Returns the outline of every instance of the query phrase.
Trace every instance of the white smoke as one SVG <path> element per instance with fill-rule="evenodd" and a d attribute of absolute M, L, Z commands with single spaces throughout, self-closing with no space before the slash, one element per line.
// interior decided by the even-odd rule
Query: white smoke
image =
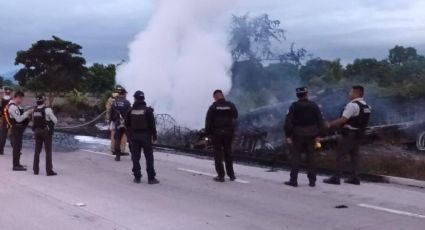
<path fill-rule="evenodd" d="M 229 10 L 233 5 L 234 0 L 157 0 L 155 11 L 146 29 L 136 36 L 135 40 L 130 45 L 129 62 L 125 64 L 118 70 L 117 81 L 125 86 L 130 94 L 137 90 L 143 90 L 146 95 L 147 103 L 153 105 L 156 113 L 170 113 L 180 125 L 192 128 L 199 128 L 203 127 L 206 111 L 211 103 L 213 90 L 218 89 L 228 92 L 231 87 L 230 69 L 232 61 L 228 46 L 228 27 L 230 20 Z"/>

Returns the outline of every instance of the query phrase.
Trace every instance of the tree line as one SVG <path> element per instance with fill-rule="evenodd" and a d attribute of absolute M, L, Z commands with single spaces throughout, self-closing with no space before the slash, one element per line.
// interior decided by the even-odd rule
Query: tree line
<path fill-rule="evenodd" d="M 389 50 L 388 57 L 384 59 L 367 58 L 357 59 L 345 66 L 342 65 L 340 60 L 327 60 L 312 56 L 305 48 L 297 48 L 295 43 L 291 43 L 289 50 L 283 50 L 282 45 L 286 40 L 286 34 L 279 20 L 270 19 L 267 14 L 253 16 L 247 15 L 233 16 L 231 27 L 231 38 L 229 44 L 232 50 L 233 64 L 231 72 L 233 85 L 229 96 L 238 103 L 243 111 L 281 101 L 288 100 L 288 94 L 292 95 L 294 87 L 301 85 L 307 86 L 317 91 L 335 91 L 353 83 L 364 84 L 378 95 L 385 97 L 416 98 L 425 98 L 425 57 L 419 54 L 415 48 L 411 47 L 396 46 Z M 45 92 L 49 97 L 51 101 L 57 96 L 75 92 L 89 93 L 101 97 L 112 90 L 116 83 L 115 78 L 117 65 L 96 63 L 88 67 L 81 51 L 82 47 L 78 44 L 54 36 L 49 40 L 41 40 L 36 42 L 27 50 L 18 51 L 14 63 L 22 68 L 16 73 L 15 78 L 20 87 L 35 92 Z"/>

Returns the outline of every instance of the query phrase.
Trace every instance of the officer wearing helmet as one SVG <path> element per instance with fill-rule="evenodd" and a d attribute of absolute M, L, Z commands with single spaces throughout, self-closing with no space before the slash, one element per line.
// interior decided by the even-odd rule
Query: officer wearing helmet
<path fill-rule="evenodd" d="M 105 105 L 106 111 L 106 123 L 108 124 L 110 132 L 111 138 L 111 150 L 112 154 L 115 154 L 115 125 L 113 121 L 111 119 L 111 115 L 112 107 L 118 95 L 118 93 L 122 88 L 121 86 L 117 86 L 111 96 L 107 101 Z M 127 135 L 126 137 L 125 133 L 121 139 L 120 146 L 121 153 L 123 153 L 126 151 L 127 141 Z"/>
<path fill-rule="evenodd" d="M 121 141 L 124 135 L 128 136 L 127 131 L 125 125 L 125 118 L 130 110 L 131 106 L 130 102 L 126 99 L 127 91 L 122 87 L 117 89 L 117 96 L 115 100 L 112 105 L 110 116 L 112 122 L 115 130 L 114 139 L 115 143 L 114 148 L 114 154 L 116 155 L 115 160 L 120 162 L 120 158 L 123 153 L 121 147 Z"/>
<path fill-rule="evenodd" d="M 52 154 L 52 140 L 54 127 L 57 123 L 57 119 L 50 107 L 47 107 L 45 103 L 46 99 L 44 95 L 41 94 L 36 96 L 36 104 L 37 104 L 32 113 L 33 129 L 35 137 L 35 147 L 33 168 L 34 174 L 37 175 L 39 174 L 39 160 L 41 151 L 44 143 L 46 158 L 46 172 L 47 176 L 54 176 L 58 174 L 53 171 Z"/>
<path fill-rule="evenodd" d="M 5 115 L 4 117 L 5 112 L 4 109 L 6 108 L 12 97 L 12 89 L 9 87 L 5 87 L 4 90 L 3 95 L 1 99 L 1 103 L 0 108 L 1 112 L 0 115 L 1 119 L 0 136 L 0 155 L 3 155 L 4 153 L 4 149 L 10 127 L 7 125 L 7 121 Z"/>
<path fill-rule="evenodd" d="M 314 187 L 316 182 L 316 172 L 314 162 L 314 156 L 315 140 L 325 129 L 325 125 L 322 114 L 318 105 L 314 102 L 309 100 L 308 95 L 308 89 L 305 87 L 296 88 L 296 95 L 298 100 L 291 105 L 285 120 L 284 129 L 287 143 L 292 151 L 291 150 L 292 167 L 289 181 L 285 182 L 286 185 L 297 187 L 298 185 L 298 173 L 300 166 L 301 154 L 305 153 L 307 161 L 307 173 L 309 181 L 309 186 Z"/>
<path fill-rule="evenodd" d="M 146 161 L 146 168 L 149 184 L 158 184 L 159 182 L 156 178 L 156 173 L 154 167 L 153 144 L 157 139 L 157 134 L 155 120 L 153 110 L 152 108 L 147 106 L 144 93 L 141 91 L 136 91 L 134 95 L 134 103 L 126 118 L 126 125 L 129 134 L 133 166 L 134 182 L 140 184 L 142 176 L 140 162 L 142 148 Z"/>

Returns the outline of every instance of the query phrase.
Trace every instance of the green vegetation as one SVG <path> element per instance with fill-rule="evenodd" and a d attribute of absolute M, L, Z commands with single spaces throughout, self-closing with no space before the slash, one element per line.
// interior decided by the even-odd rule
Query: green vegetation
<path fill-rule="evenodd" d="M 288 52 L 282 52 L 282 44 L 284 37 L 284 30 L 280 28 L 280 21 L 272 20 L 266 15 L 252 18 L 246 15 L 241 17 L 234 17 L 231 43 L 233 51 L 234 64 L 232 70 L 232 79 L 233 83 L 230 97 L 239 104 L 241 110 L 245 111 L 292 98 L 294 88 L 301 85 L 309 86 L 313 91 L 335 91 L 353 84 L 362 84 L 369 88 L 373 88 L 374 95 L 382 97 L 391 97 L 405 99 L 418 99 L 425 98 L 425 57 L 419 54 L 415 48 L 411 47 L 396 46 L 389 50 L 388 57 L 382 60 L 371 58 L 357 59 L 345 66 L 342 65 L 340 60 L 325 60 L 311 55 L 304 49 L 295 50 L 293 42 Z"/>

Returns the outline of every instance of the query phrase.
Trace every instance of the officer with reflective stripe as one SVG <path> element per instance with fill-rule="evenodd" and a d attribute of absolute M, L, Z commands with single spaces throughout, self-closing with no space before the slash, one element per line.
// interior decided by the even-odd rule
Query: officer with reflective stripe
<path fill-rule="evenodd" d="M 125 118 L 131 108 L 131 106 L 130 102 L 126 99 L 127 91 L 123 88 L 122 88 L 117 91 L 118 95 L 114 102 L 113 103 L 110 117 L 115 127 L 115 135 L 114 133 L 115 141 L 114 154 L 116 155 L 115 160 L 120 162 L 120 158 L 123 153 L 121 149 L 121 141 L 124 135 L 128 136 L 127 131 L 125 125 Z"/>
<path fill-rule="evenodd" d="M 329 123 L 329 128 L 337 128 L 342 127 L 341 132 L 342 137 L 339 140 L 337 151 L 336 166 L 336 175 L 324 180 L 325 183 L 339 185 L 342 174 L 342 168 L 345 155 L 350 155 L 351 161 L 351 176 L 344 182 L 352 184 L 360 185 L 359 170 L 359 147 L 363 136 L 367 127 L 371 113 L 371 107 L 367 104 L 363 98 L 364 94 L 364 87 L 357 85 L 352 87 L 349 95 L 351 101 L 346 106 L 341 117 Z"/>
<path fill-rule="evenodd" d="M 8 122 L 11 127 L 11 135 L 13 146 L 13 171 L 26 171 L 26 168 L 20 164 L 20 158 L 22 146 L 23 136 L 25 130 L 28 124 L 30 115 L 33 111 L 32 109 L 25 112 L 21 105 L 23 101 L 25 96 L 23 92 L 17 91 L 14 96 L 14 99 L 9 102 L 7 112 Z"/>
<path fill-rule="evenodd" d="M 142 176 L 140 162 L 142 148 L 146 161 L 146 169 L 148 177 L 148 184 L 158 184 L 159 182 L 156 178 L 156 173 L 154 168 L 153 143 L 157 141 L 157 133 L 153 109 L 147 106 L 144 93 L 141 91 L 136 91 L 134 95 L 134 103 L 129 113 L 127 114 L 125 123 L 127 128 L 130 139 L 130 149 L 132 156 L 134 180 L 135 183 L 140 183 Z"/>
<path fill-rule="evenodd" d="M 3 110 L 7 107 L 11 99 L 12 89 L 8 87 L 5 87 L 3 96 L 1 100 L 1 118 L 0 137 L 0 155 L 3 155 L 4 153 L 4 149 L 8 134 L 9 128 L 10 128 L 7 123 L 7 120 L 4 114 L 8 114 L 6 113 L 8 112 Z"/>
<path fill-rule="evenodd" d="M 33 168 L 34 174 L 37 175 L 39 174 L 39 160 L 43 145 L 44 143 L 46 158 L 46 176 L 54 176 L 58 174 L 53 171 L 52 152 L 52 140 L 54 127 L 57 123 L 57 119 L 53 112 L 51 108 L 46 106 L 45 103 L 46 99 L 44 95 L 38 95 L 36 98 L 36 106 L 32 114 L 33 124 L 33 129 L 35 136 L 35 147 Z"/>
<path fill-rule="evenodd" d="M 236 179 L 233 167 L 232 150 L 236 119 L 238 118 L 238 112 L 235 105 L 231 102 L 226 100 L 222 91 L 217 89 L 213 94 L 213 97 L 215 101 L 210 107 L 207 113 L 206 120 L 206 128 L 205 128 L 207 136 L 212 137 L 213 149 L 214 149 L 215 167 L 218 175 L 214 179 L 214 181 L 221 182 L 225 182 L 225 173 L 227 173 L 231 181 L 237 180 Z M 225 170 L 223 164 L 223 159 L 225 163 L 226 171 Z"/>
<path fill-rule="evenodd" d="M 309 181 L 309 186 L 314 187 L 316 182 L 316 173 L 314 160 L 315 156 L 314 155 L 315 139 L 323 132 L 325 127 L 322 114 L 318 106 L 315 102 L 308 100 L 308 89 L 305 87 L 296 88 L 296 94 L 299 100 L 293 103 L 290 107 L 287 115 L 285 121 L 284 129 L 287 142 L 291 150 L 292 167 L 289 181 L 285 182 L 286 185 L 297 187 L 298 185 L 298 175 L 301 159 L 301 154 L 305 153 L 307 161 L 307 174 Z"/>

